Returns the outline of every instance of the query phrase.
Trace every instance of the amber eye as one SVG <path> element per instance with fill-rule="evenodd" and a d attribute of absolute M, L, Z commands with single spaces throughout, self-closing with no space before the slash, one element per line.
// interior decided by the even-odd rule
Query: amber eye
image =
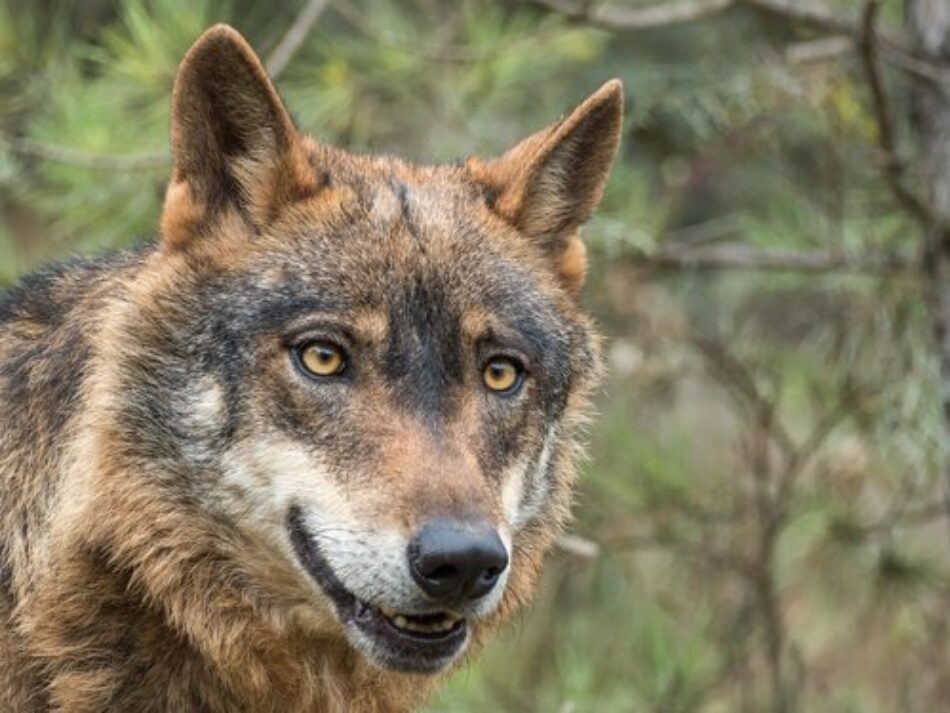
<path fill-rule="evenodd" d="M 346 366 L 346 360 L 343 350 L 334 344 L 320 341 L 306 344 L 298 351 L 299 361 L 304 370 L 310 374 L 323 377 L 336 376 L 343 372 Z"/>
<path fill-rule="evenodd" d="M 486 365 L 483 372 L 483 379 L 485 386 L 493 392 L 502 393 L 510 393 L 517 389 L 521 382 L 524 369 L 519 363 L 509 357 L 494 357 Z"/>

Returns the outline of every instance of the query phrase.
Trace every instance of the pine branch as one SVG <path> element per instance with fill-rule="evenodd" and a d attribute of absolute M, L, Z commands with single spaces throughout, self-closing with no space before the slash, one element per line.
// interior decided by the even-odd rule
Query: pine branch
<path fill-rule="evenodd" d="M 0 134 L 0 146 L 12 153 L 70 165 L 80 168 L 102 171 L 146 171 L 166 168 L 171 160 L 167 150 L 115 155 L 96 153 L 70 147 L 36 141 L 31 139 Z M 300 11 L 279 43 L 266 59 L 265 65 L 272 79 L 276 80 L 283 72 L 314 28 L 319 18 L 329 5 L 331 0 L 310 0 Z"/>

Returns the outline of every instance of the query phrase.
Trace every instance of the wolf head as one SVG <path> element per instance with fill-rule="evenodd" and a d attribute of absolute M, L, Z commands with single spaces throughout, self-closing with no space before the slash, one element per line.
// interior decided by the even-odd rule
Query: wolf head
<path fill-rule="evenodd" d="M 585 273 L 584 248 L 577 233 L 600 198 L 620 136 L 623 100 L 620 82 L 608 82 L 566 118 L 530 137 L 496 160 L 421 168 L 390 158 L 359 157 L 315 142 L 298 132 L 255 54 L 234 30 L 218 25 L 199 39 L 180 66 L 172 100 L 173 173 L 161 222 L 161 241 L 129 297 L 115 408 L 125 431 L 125 453 L 187 507 L 253 546 L 227 555 L 244 561 L 236 581 L 262 600 L 291 603 L 304 624 L 385 670 L 433 673 L 443 669 L 529 595 L 545 553 L 568 514 L 578 424 L 601 369 L 597 337 L 575 301 Z"/>

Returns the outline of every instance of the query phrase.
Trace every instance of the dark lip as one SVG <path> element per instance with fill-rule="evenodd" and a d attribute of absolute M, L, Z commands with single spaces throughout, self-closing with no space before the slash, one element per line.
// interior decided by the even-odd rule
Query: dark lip
<path fill-rule="evenodd" d="M 341 621 L 347 628 L 353 627 L 372 642 L 372 655 L 384 666 L 397 671 L 417 673 L 433 673 L 442 669 L 455 658 L 465 644 L 468 636 L 468 622 L 461 618 L 454 627 L 444 632 L 416 632 L 399 628 L 375 606 L 359 599 L 342 584 L 304 525 L 301 510 L 295 507 L 290 510 L 287 522 L 291 540 L 295 553 L 303 566 L 333 604 Z M 433 619 L 437 614 L 412 616 L 417 620 Z"/>

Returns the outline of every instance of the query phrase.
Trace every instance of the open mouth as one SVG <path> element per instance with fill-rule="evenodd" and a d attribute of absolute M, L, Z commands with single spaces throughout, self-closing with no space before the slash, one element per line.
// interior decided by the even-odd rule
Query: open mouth
<path fill-rule="evenodd" d="M 402 613 L 363 601 L 347 589 L 337 577 L 315 541 L 306 531 L 300 509 L 292 508 L 288 517 L 290 536 L 296 555 L 310 575 L 333 603 L 341 622 L 345 625 L 356 645 L 365 653 L 384 667 L 404 672 L 431 673 L 441 670 L 454 660 L 464 647 L 468 637 L 468 623 L 465 618 L 450 612 Z"/>

